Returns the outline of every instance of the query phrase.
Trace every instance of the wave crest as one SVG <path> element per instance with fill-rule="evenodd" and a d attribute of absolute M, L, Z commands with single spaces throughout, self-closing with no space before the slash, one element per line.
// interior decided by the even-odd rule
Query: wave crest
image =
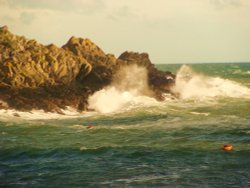
<path fill-rule="evenodd" d="M 104 113 L 110 113 L 119 111 L 122 109 L 128 110 L 129 109 L 140 106 L 147 106 L 147 105 L 151 106 L 157 103 L 156 99 L 149 97 L 151 93 L 148 87 L 147 78 L 147 71 L 145 67 L 141 67 L 136 65 L 129 65 L 131 66 L 126 66 L 121 69 L 116 76 L 115 80 L 110 86 L 98 91 L 91 96 L 88 101 L 89 103 L 89 107 L 94 109 L 99 112 Z"/>
<path fill-rule="evenodd" d="M 211 77 L 196 73 L 189 66 L 185 65 L 183 65 L 179 70 L 177 73 L 176 80 L 176 84 L 172 89 L 173 93 L 177 94 L 181 99 L 185 99 L 196 98 L 200 99 L 208 97 L 215 97 L 219 96 L 239 98 L 242 97 L 246 98 L 250 98 L 250 90 L 249 88 L 231 80 L 225 79 L 218 77 Z"/>

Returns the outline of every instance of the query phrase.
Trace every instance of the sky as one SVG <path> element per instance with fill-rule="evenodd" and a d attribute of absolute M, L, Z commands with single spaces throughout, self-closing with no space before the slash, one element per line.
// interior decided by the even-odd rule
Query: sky
<path fill-rule="evenodd" d="M 7 25 L 12 33 L 25 36 L 29 39 L 35 39 L 39 42 L 46 45 L 52 43 L 61 46 L 66 43 L 71 36 L 91 39 L 95 43 L 107 53 L 112 53 L 117 57 L 125 51 L 145 52 L 149 53 L 151 61 L 156 64 L 187 63 L 218 62 L 250 62 L 250 0 L 0 0 L 0 26 Z"/>

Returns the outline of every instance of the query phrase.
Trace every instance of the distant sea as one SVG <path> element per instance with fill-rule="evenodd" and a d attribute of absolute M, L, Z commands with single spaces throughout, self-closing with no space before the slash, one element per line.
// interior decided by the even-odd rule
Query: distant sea
<path fill-rule="evenodd" d="M 89 112 L 80 114 L 70 109 L 63 115 L 35 111 L 29 112 L 19 112 L 8 110 L 0 110 L 0 187 L 138 187 L 185 187 L 200 188 L 204 187 L 219 188 L 234 187 L 245 188 L 250 187 L 250 63 L 222 63 L 218 64 L 156 65 L 160 69 L 177 73 L 176 86 L 173 90 L 179 97 L 165 96 L 165 101 L 161 102 L 156 101 L 152 98 L 124 91 L 119 93 L 115 90 L 102 91 L 99 95 L 108 97 L 97 105 L 97 112 Z M 221 148 L 227 144 L 233 145 L 233 150 L 225 151 Z"/>

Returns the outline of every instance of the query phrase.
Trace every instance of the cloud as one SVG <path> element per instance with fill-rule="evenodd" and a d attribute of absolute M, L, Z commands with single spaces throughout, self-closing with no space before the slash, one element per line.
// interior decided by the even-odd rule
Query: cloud
<path fill-rule="evenodd" d="M 11 23 L 15 21 L 15 20 L 16 19 L 11 16 L 8 15 L 0 17 L 0 20 L 7 23 Z"/>
<path fill-rule="evenodd" d="M 107 18 L 112 20 L 115 21 L 120 21 L 122 19 L 127 19 L 136 18 L 137 16 L 135 12 L 134 13 L 131 9 L 130 10 L 128 6 L 123 6 L 121 7 L 116 10 L 110 11 L 108 14 Z"/>
<path fill-rule="evenodd" d="M 238 7 L 242 6 L 242 4 L 241 0 L 210 0 L 210 1 L 217 9 L 221 9 L 229 7 Z"/>
<path fill-rule="evenodd" d="M 21 0 L 23 1 L 17 0 L 0 0 L 1 4 L 4 3 L 8 5 L 8 6 L 12 8 L 31 9 L 39 9 L 57 11 L 69 12 L 88 13 L 94 13 L 102 10 L 105 8 L 105 4 L 103 0 L 63 0 L 65 1 L 59 0 L 39 0 L 41 1 L 33 0 Z"/>
<path fill-rule="evenodd" d="M 20 15 L 20 18 L 19 18 L 22 23 L 26 24 L 30 24 L 34 21 L 35 17 L 36 17 L 34 13 L 24 12 L 23 11 Z"/>
<path fill-rule="evenodd" d="M 62 45 L 71 35 L 90 38 L 103 48 L 105 51 L 114 53 L 118 55 L 125 49 L 137 51 L 144 51 L 149 52 L 153 62 L 161 63 L 165 63 L 169 61 L 177 63 L 189 61 L 212 61 L 217 59 L 221 61 L 230 59 L 231 57 L 237 60 L 249 59 L 249 42 L 250 24 L 249 20 L 250 12 L 250 0 L 139 0 L 39 0 L 0 0 L 0 21 L 1 25 L 8 25 L 13 33 L 36 39 L 40 42 L 46 44 L 51 42 Z"/>

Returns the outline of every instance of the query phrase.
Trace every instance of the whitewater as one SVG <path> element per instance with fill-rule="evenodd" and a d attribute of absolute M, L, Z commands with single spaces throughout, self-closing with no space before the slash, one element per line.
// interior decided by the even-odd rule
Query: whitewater
<path fill-rule="evenodd" d="M 177 72 L 176 77 L 176 83 L 172 90 L 172 94 L 164 94 L 165 100 L 160 102 L 149 95 L 150 93 L 147 83 L 147 77 L 146 69 L 142 67 L 138 67 L 137 65 L 133 65 L 122 69 L 121 77 L 115 80 L 115 82 L 109 86 L 95 93 L 89 98 L 89 108 L 94 110 L 96 112 L 90 113 L 86 112 L 80 113 L 76 110 L 69 107 L 62 110 L 63 115 L 49 112 L 46 113 L 42 110 L 34 110 L 30 112 L 20 112 L 13 110 L 0 110 L 1 117 L 9 118 L 9 116 L 19 117 L 25 119 L 47 119 L 70 118 L 95 115 L 99 114 L 119 113 L 132 110 L 132 109 L 170 105 L 178 105 L 178 103 L 190 103 L 190 101 L 199 101 L 200 103 L 209 104 L 212 100 L 215 101 L 225 97 L 234 99 L 235 98 L 250 99 L 250 88 L 246 87 L 248 83 L 242 84 L 232 80 L 222 78 L 218 76 L 214 77 L 195 72 L 189 65 L 182 65 Z M 241 74 L 248 74 L 243 72 L 237 71 Z"/>
<path fill-rule="evenodd" d="M 250 162 L 250 63 L 227 63 L 222 64 L 161 65 L 156 65 L 160 70 L 173 71 L 176 75 L 176 84 L 172 89 L 172 94 L 164 94 L 165 101 L 158 101 L 154 99 L 147 85 L 147 73 L 144 68 L 132 66 L 122 70 L 116 80 L 109 86 L 93 94 L 89 99 L 89 106 L 93 111 L 79 113 L 72 108 L 64 109 L 63 114 L 47 113 L 41 111 L 21 112 L 13 110 L 0 110 L 0 187 L 10 186 L 15 187 L 58 187 L 107 187 L 111 186 L 120 187 L 160 187 L 249 187 L 250 172 L 248 167 Z M 227 144 L 232 144 L 234 147 L 233 151 L 227 152 L 220 149 Z"/>

